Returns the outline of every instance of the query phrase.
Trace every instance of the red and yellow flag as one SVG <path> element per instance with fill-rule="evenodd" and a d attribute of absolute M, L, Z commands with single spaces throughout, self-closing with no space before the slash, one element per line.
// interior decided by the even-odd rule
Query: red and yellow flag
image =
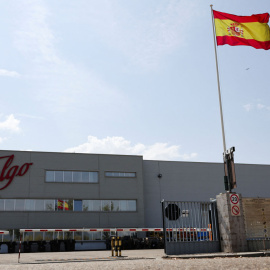
<path fill-rule="evenodd" d="M 58 200 L 57 203 L 57 208 L 63 210 L 63 209 L 68 210 L 69 210 L 68 203 L 67 202 L 62 200 Z"/>
<path fill-rule="evenodd" d="M 216 33 L 217 45 L 223 45 L 227 44 L 232 46 L 236 46 L 241 45 L 251 46 L 257 49 L 263 49 L 267 50 L 270 49 L 270 31 L 268 23 L 269 19 L 269 13 L 250 15 L 252 16 L 238 16 L 217 11 L 213 10 L 213 14 L 214 16 Z"/>

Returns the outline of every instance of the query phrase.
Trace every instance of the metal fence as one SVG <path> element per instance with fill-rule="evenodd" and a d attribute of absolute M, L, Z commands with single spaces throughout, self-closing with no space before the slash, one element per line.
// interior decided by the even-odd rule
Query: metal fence
<path fill-rule="evenodd" d="M 220 251 L 217 213 L 216 208 L 216 202 L 198 202 L 162 201 L 163 224 L 164 228 L 163 230 L 167 232 L 165 236 L 165 252 L 167 255 L 188 254 L 194 253 L 215 252 Z"/>

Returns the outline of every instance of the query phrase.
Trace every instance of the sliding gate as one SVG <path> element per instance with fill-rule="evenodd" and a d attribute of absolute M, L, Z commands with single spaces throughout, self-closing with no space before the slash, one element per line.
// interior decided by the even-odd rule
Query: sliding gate
<path fill-rule="evenodd" d="M 218 227 L 218 223 L 216 206 L 216 202 L 190 202 L 162 201 L 163 227 L 164 234 L 165 248 L 165 254 L 170 255 L 188 254 L 216 252 L 220 251 L 220 247 Z"/>

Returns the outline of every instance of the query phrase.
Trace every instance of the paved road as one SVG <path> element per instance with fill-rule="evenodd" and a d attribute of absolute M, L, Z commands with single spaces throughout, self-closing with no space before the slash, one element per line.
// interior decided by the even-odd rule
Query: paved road
<path fill-rule="evenodd" d="M 123 270 L 152 269 L 168 270 L 175 269 L 195 269 L 220 270 L 227 269 L 231 270 L 242 269 L 250 269 L 254 270 L 259 269 L 270 269 L 270 257 L 250 257 L 228 258 L 194 259 L 163 259 L 164 254 L 163 250 L 124 250 L 122 252 L 123 258 L 112 258 L 110 251 L 92 251 L 70 252 L 48 253 L 22 253 L 21 256 L 20 263 L 18 263 L 18 254 L 0 254 L 0 269 L 18 269 L 22 270 L 29 269 L 33 270 L 46 269 L 68 270 L 91 269 L 119 269 Z"/>

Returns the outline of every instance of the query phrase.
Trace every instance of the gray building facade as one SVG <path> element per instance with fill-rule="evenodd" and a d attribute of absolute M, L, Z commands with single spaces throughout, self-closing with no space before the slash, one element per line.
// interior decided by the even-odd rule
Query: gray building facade
<path fill-rule="evenodd" d="M 223 178 L 223 163 L 215 163 L 156 161 L 145 161 L 142 156 L 93 154 L 57 153 L 21 151 L 0 151 L 0 229 L 37 228 L 64 228 L 162 228 L 161 200 L 192 201 L 207 201 L 224 191 Z M 243 197 L 269 197 L 270 165 L 258 165 L 236 164 L 237 187 L 235 191 L 241 193 Z"/>

